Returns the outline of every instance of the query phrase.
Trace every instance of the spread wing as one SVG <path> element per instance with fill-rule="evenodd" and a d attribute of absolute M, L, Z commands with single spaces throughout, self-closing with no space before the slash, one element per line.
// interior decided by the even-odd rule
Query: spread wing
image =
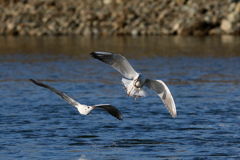
<path fill-rule="evenodd" d="M 127 60 L 127 59 L 119 54 L 112 53 L 108 52 L 92 52 L 91 55 L 93 57 L 112 66 L 113 67 L 117 70 L 123 75 L 127 78 L 129 79 L 133 79 L 137 74 L 137 73 L 132 67 Z"/>
<path fill-rule="evenodd" d="M 95 105 L 92 107 L 102 108 L 103 109 L 113 116 L 119 119 L 119 120 L 123 120 L 122 117 L 121 112 L 115 107 L 109 104 L 97 104 L 99 105 Z"/>
<path fill-rule="evenodd" d="M 70 104 L 76 107 L 76 106 L 81 105 L 81 104 L 71 98 L 65 94 L 60 91 L 59 91 L 56 89 L 47 85 L 32 79 L 29 79 L 30 81 L 39 86 L 42 87 L 46 88 L 54 92 L 59 95 L 59 96 Z"/>
<path fill-rule="evenodd" d="M 157 93 L 162 100 L 165 105 L 172 116 L 172 117 L 176 117 L 177 116 L 176 107 L 172 96 L 170 91 L 163 81 L 159 80 L 155 80 L 147 79 L 146 78 L 145 85 Z"/>

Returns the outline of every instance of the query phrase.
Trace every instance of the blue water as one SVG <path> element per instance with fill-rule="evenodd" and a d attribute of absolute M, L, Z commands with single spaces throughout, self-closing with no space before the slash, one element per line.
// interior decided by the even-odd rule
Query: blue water
<path fill-rule="evenodd" d="M 240 57 L 206 57 L 196 56 L 192 57 L 179 55 L 171 57 L 157 56 L 141 56 L 134 59 L 133 53 L 127 52 L 123 55 L 128 58 L 135 69 L 150 78 L 163 80 L 168 86 L 171 91 L 175 101 L 178 114 L 177 118 L 172 118 L 158 96 L 150 90 L 146 89 L 149 95 L 134 102 L 132 97 L 127 97 L 125 92 L 122 88 L 121 81 L 122 76 L 112 68 L 96 59 L 92 59 L 89 54 L 72 57 L 65 55 L 50 55 L 45 53 L 2 55 L 0 61 L 0 153 L 1 159 L 76 159 L 80 160 L 105 159 L 121 160 L 126 159 L 239 159 L 240 157 Z M 33 78 L 56 88 L 82 103 L 90 105 L 108 103 L 117 107 L 123 115 L 123 122 L 99 109 L 93 110 L 89 116 L 80 115 L 77 110 L 52 92 L 46 89 L 35 85 L 27 80 Z"/>

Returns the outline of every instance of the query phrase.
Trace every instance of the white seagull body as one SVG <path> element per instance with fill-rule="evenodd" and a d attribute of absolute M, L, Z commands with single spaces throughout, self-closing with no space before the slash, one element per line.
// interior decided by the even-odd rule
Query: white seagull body
<path fill-rule="evenodd" d="M 96 108 L 101 108 L 103 109 L 113 116 L 119 119 L 120 120 L 122 120 L 122 116 L 119 110 L 113 106 L 109 104 L 100 104 L 92 106 L 89 106 L 81 104 L 71 98 L 65 94 L 58 90 L 45 84 L 44 84 L 32 79 L 29 79 L 30 81 L 39 86 L 42 87 L 46 88 L 52 91 L 57 94 L 66 101 L 70 104 L 77 108 L 80 114 L 84 115 L 88 115 L 91 111 L 92 110 Z"/>
<path fill-rule="evenodd" d="M 147 94 L 142 87 L 146 86 L 156 92 L 163 102 L 172 116 L 172 117 L 176 117 L 177 116 L 176 107 L 172 96 L 170 91 L 163 81 L 159 80 L 152 80 L 147 78 L 143 75 L 139 73 L 136 72 L 129 63 L 126 58 L 118 54 L 108 52 L 104 52 L 99 51 L 95 52 L 92 52 L 91 55 L 95 58 L 110 65 L 118 71 L 124 76 L 128 79 L 122 78 L 123 85 L 129 97 L 130 96 L 134 96 L 136 101 L 138 97 L 145 97 Z"/>

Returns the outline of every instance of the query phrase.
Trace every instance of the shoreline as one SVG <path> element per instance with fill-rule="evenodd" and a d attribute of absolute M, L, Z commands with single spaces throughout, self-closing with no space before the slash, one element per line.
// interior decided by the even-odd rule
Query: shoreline
<path fill-rule="evenodd" d="M 144 1 L 138 0 L 131 1 L 123 0 L 91 0 L 87 1 L 79 0 L 70 0 L 68 1 L 60 0 L 0 0 L 0 35 L 47 36 L 72 35 L 95 36 L 123 36 L 128 35 L 132 36 L 173 35 L 194 36 L 217 35 L 240 35 L 240 0 L 215 0 L 209 1 L 201 0 L 197 1 L 193 0 L 174 0 L 176 1 L 166 0 L 159 1 L 149 0 Z"/>

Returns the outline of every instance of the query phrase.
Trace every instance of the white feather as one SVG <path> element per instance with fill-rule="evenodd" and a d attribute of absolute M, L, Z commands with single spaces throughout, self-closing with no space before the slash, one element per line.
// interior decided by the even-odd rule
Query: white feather
<path fill-rule="evenodd" d="M 129 80 L 124 78 L 122 78 L 122 82 L 124 86 L 125 91 L 130 95 L 128 96 L 132 96 L 136 97 L 137 96 L 142 97 L 146 97 L 147 95 L 147 93 L 143 90 L 145 89 L 140 88 L 136 88 L 133 83 L 133 80 Z"/>

